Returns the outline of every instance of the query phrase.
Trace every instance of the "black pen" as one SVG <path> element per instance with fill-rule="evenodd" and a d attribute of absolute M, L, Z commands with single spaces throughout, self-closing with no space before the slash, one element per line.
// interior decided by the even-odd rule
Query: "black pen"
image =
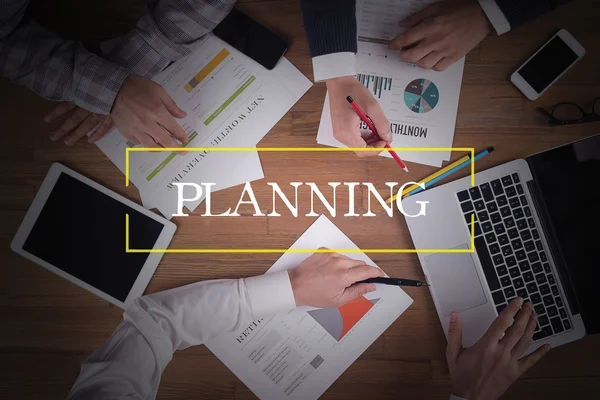
<path fill-rule="evenodd" d="M 371 278 L 361 281 L 355 283 L 377 283 L 390 285 L 401 286 L 410 286 L 415 287 L 426 286 L 430 286 L 426 283 L 418 280 L 403 279 L 397 278 L 375 277 L 377 278 Z"/>

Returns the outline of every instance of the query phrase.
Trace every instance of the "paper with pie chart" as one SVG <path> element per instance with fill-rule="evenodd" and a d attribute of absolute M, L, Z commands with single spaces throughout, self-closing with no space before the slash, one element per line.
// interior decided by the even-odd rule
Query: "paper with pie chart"
<path fill-rule="evenodd" d="M 376 285 L 378 289 L 338 307 L 326 308 L 300 307 L 252 321 L 207 341 L 206 345 L 259 399 L 317 399 L 413 302 L 402 288 L 388 285 Z M 290 249 L 315 249 L 321 246 L 334 249 L 360 250 L 351 240 L 325 216 L 321 215 L 300 237 Z M 312 255 L 306 252 L 289 252 L 284 254 L 275 262 L 266 275 L 292 269 Z M 363 252 L 349 252 L 341 254 L 371 265 L 377 265 Z"/>
<path fill-rule="evenodd" d="M 380 299 L 370 299 L 362 296 L 338 308 L 326 308 L 309 311 L 307 313 L 338 342 L 343 339 L 345 335 L 353 329 L 356 325 L 373 307 Z"/>
<path fill-rule="evenodd" d="M 404 93 L 404 98 L 406 106 L 412 111 L 416 113 L 426 113 L 432 111 L 438 103 L 439 97 L 439 91 L 436 85 L 432 82 L 426 79 L 415 79 L 406 86 Z"/>
<path fill-rule="evenodd" d="M 398 21 L 430 4 L 434 0 L 357 0 L 357 13 L 358 49 L 356 58 L 357 78 L 373 95 L 388 118 L 393 136 L 392 147 L 415 148 L 452 148 L 464 65 L 464 57 L 444 71 L 425 70 L 402 60 L 398 51 L 387 48 L 387 42 L 402 33 L 403 29 L 398 25 Z M 452 156 L 450 151 L 436 152 L 415 152 L 405 151 L 397 153 L 403 160 L 439 167 Z M 318 143 L 331 146 L 343 147 L 345 146 L 334 138 L 329 106 L 329 101 L 326 97 L 317 138 Z M 388 152 L 381 152 L 382 157 L 391 157 Z M 365 135 L 369 133 L 363 125 Z"/>

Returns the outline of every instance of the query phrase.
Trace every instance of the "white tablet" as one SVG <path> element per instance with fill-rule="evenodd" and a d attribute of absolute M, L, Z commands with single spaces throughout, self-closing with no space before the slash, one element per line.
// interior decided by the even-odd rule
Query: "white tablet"
<path fill-rule="evenodd" d="M 11 244 L 12 250 L 47 269 L 122 308 L 127 308 L 134 299 L 142 295 L 164 253 L 126 253 L 125 219 L 129 213 L 129 249 L 166 249 L 177 227 L 171 222 L 56 162 L 49 171 Z"/>

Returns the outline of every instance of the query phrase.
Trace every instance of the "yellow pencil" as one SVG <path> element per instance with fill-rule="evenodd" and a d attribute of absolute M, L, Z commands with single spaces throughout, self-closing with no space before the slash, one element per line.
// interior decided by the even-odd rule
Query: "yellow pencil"
<path fill-rule="evenodd" d="M 423 179 L 419 183 L 423 184 L 428 182 L 432 180 L 453 168 L 469 159 L 469 156 L 467 155 L 443 168 L 439 170 L 433 174 Z M 420 186 L 415 184 L 407 188 L 402 192 L 403 198 L 406 194 Z M 398 197 L 395 195 L 386 200 L 387 204 L 393 201 Z"/>

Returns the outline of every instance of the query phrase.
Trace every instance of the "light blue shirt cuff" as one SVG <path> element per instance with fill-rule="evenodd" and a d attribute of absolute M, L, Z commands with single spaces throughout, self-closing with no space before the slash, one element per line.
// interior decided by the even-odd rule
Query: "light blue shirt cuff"
<path fill-rule="evenodd" d="M 352 76 L 356 75 L 356 55 L 352 52 L 339 52 L 318 56 L 312 58 L 314 77 L 314 81 L 319 82 L 334 78 L 345 76 Z"/>

